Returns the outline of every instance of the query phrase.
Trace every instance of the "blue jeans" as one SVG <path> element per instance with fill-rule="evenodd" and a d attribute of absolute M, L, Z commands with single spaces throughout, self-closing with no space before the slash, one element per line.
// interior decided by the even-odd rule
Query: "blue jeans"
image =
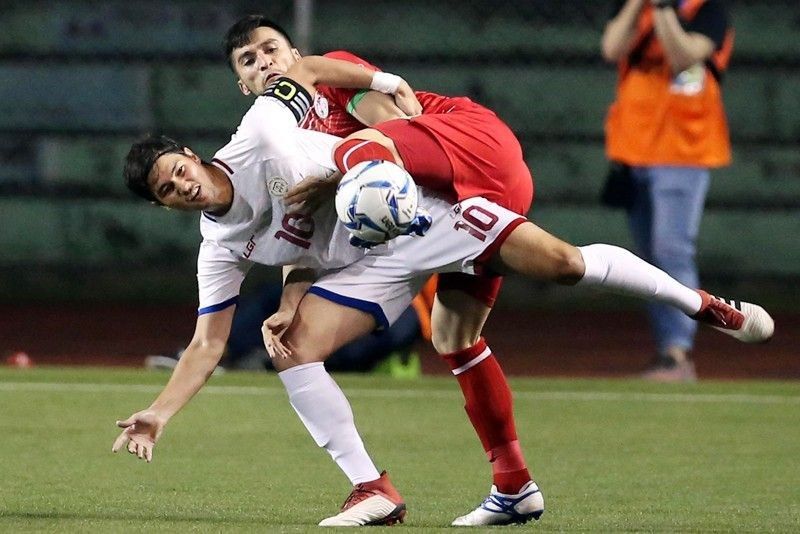
<path fill-rule="evenodd" d="M 634 204 L 628 213 L 631 232 L 639 253 L 644 258 L 690 288 L 699 288 L 698 274 L 695 260 L 696 242 L 711 174 L 707 168 L 692 167 L 656 166 L 652 167 L 632 167 L 632 171 L 636 192 Z M 693 346 L 697 323 L 678 309 L 662 304 L 652 303 L 647 306 L 658 351 L 661 355 L 669 347 L 675 346 L 690 350 Z"/>

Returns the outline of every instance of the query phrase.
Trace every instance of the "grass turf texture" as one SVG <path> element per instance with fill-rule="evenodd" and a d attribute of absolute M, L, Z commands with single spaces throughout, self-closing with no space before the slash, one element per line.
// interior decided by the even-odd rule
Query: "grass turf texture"
<path fill-rule="evenodd" d="M 292 411 L 275 374 L 230 374 L 212 378 L 208 387 L 170 423 L 149 465 L 124 452 L 114 455 L 109 451 L 117 432 L 114 421 L 148 405 L 168 375 L 133 370 L 40 368 L 29 370 L 0 369 L 2 452 L 0 459 L 0 531 L 41 531 L 294 532 L 317 531 L 316 522 L 336 512 L 350 485 L 324 452 L 316 447 Z M 697 385 L 665 386 L 629 381 L 543 380 L 513 379 L 519 435 L 529 462 L 545 495 L 547 511 L 540 522 L 524 527 L 543 531 L 761 531 L 788 532 L 800 530 L 800 384 L 771 382 L 701 383 Z M 435 532 L 480 502 L 490 486 L 490 469 L 463 412 L 456 383 L 446 377 L 404 382 L 376 376 L 337 376 L 351 401 L 361 433 L 379 468 L 387 468 L 408 503 L 409 515 L 402 532 Z"/>

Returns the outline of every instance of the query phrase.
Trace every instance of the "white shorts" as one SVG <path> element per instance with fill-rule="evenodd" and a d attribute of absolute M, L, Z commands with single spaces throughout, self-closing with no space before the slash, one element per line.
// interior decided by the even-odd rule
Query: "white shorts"
<path fill-rule="evenodd" d="M 426 199 L 424 207 L 431 212 L 433 223 L 425 236 L 401 236 L 374 248 L 364 258 L 344 268 L 325 272 L 309 290 L 309 292 L 340 304 L 367 312 L 374 316 L 379 326 L 386 327 L 398 319 L 432 273 L 459 272 L 470 274 L 481 273 L 484 265 L 499 248 L 513 229 L 528 220 L 521 216 L 481 197 L 474 197 L 454 205 L 440 199 Z"/>

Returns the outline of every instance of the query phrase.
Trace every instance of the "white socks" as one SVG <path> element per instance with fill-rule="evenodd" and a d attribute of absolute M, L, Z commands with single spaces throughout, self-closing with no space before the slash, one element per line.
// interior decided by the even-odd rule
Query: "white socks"
<path fill-rule="evenodd" d="M 278 373 L 287 391 L 291 404 L 318 446 L 325 448 L 349 479 L 353 485 L 378 479 L 380 475 L 367 452 L 355 426 L 353 414 L 349 403 L 341 390 L 325 369 L 322 362 L 299 365 Z"/>
<path fill-rule="evenodd" d="M 578 248 L 583 257 L 585 265 L 585 274 L 578 284 L 588 286 L 598 286 L 607 290 L 655 301 L 675 306 L 688 315 L 693 315 L 698 312 L 702 304 L 702 299 L 696 291 L 681 284 L 666 273 L 623 248 L 605 244 L 594 244 Z"/>

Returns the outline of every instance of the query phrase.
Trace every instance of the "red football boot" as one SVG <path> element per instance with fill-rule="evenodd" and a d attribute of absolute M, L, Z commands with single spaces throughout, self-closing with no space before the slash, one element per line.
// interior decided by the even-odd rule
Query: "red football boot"
<path fill-rule="evenodd" d="M 376 525 L 392 525 L 399 522 L 403 522 L 406 512 L 406 506 L 402 498 L 388 478 L 388 474 L 384 470 L 378 480 L 357 484 L 343 505 L 339 514 L 325 519 L 319 523 L 319 526 L 353 526 Z"/>

